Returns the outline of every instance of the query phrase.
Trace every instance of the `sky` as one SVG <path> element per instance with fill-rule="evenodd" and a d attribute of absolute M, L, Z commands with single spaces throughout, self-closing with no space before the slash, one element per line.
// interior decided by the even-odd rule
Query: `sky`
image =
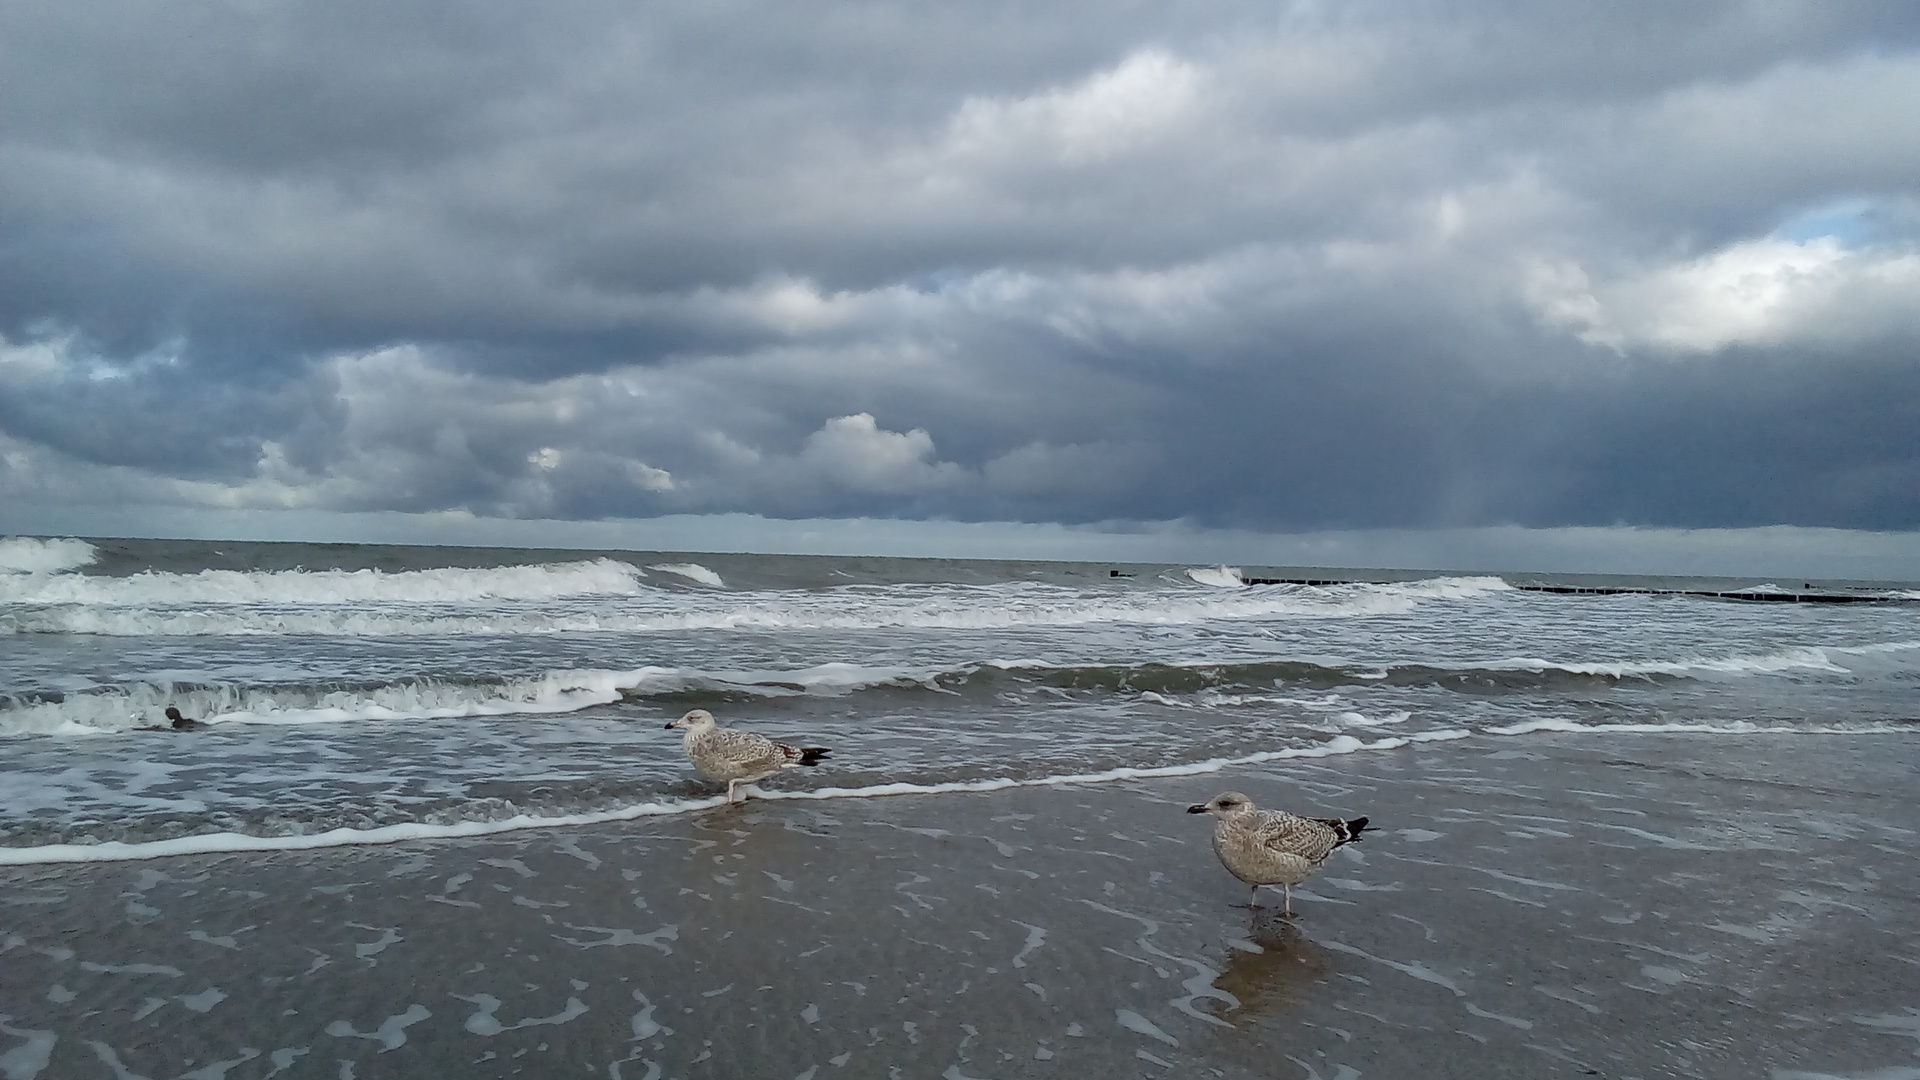
<path fill-rule="evenodd" d="M 0 533 L 483 541 L 517 538 L 708 550 L 850 548 L 1060 557 L 1092 549 L 1310 564 L 1539 562 L 1539 568 L 1920 577 L 1920 7 L 1904 0 L 1633 0 L 1604 4 L 1415 0 L 999 3 L 337 0 L 176 4 L 71 0 L 0 5 Z"/>

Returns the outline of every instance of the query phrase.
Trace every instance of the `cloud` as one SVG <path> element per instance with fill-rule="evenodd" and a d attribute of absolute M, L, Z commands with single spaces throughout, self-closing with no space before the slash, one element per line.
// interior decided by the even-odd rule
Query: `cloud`
<path fill-rule="evenodd" d="M 1077 166 L 1107 162 L 1131 151 L 1144 150 L 1179 133 L 1182 126 L 1195 120 L 1200 108 L 1202 74 L 1193 65 L 1158 50 L 1145 50 L 1073 84 L 1019 97 L 970 97 L 960 104 L 933 156 L 935 160 L 990 170 Z"/>
<path fill-rule="evenodd" d="M 779 9 L 576 2 L 538 11 L 293 3 L 162 16 L 143 5 L 101 0 L 84 11 L 33 5 L 0 11 L 0 217 L 0 493 L 52 503 L 110 489 L 144 505 L 595 520 L 699 514 L 1034 522 L 1165 521 L 1250 530 L 1602 525 L 1920 528 L 1916 293 L 1920 255 L 1920 18 L 1909 6 L 1750 0 L 1561 11 L 1508 2 L 1246 5 L 989 4 L 964 11 L 870 3 Z"/>
<path fill-rule="evenodd" d="M 951 463 L 927 460 L 935 453 L 932 439 L 923 428 L 901 434 L 880 429 L 871 414 L 861 413 L 832 419 L 808 438 L 795 463 L 820 482 L 854 492 L 890 495 L 927 492 L 955 484 L 962 479 L 963 470 Z"/>
<path fill-rule="evenodd" d="M 1546 322 L 1572 328 L 1583 341 L 1623 351 L 1631 347 L 1650 347 L 1677 352 L 1710 352 L 1734 345 L 1775 346 L 1790 343 L 1846 344 L 1891 336 L 1920 338 L 1920 253 L 1911 250 L 1854 252 L 1830 235 L 1799 242 L 1771 237 L 1743 242 L 1708 255 L 1595 286 L 1577 265 L 1541 265 L 1535 269 L 1534 298 Z"/>

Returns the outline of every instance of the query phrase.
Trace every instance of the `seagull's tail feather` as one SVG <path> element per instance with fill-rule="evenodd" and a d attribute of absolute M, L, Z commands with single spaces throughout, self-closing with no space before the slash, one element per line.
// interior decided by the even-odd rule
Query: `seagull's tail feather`
<path fill-rule="evenodd" d="M 1369 822 L 1369 818 L 1364 816 L 1348 820 L 1336 819 L 1315 819 L 1334 830 L 1337 837 L 1334 848 L 1360 839 Z"/>
<path fill-rule="evenodd" d="M 831 750 L 827 748 L 812 747 L 808 748 L 801 748 L 799 764 L 803 766 L 814 766 L 831 754 Z"/>

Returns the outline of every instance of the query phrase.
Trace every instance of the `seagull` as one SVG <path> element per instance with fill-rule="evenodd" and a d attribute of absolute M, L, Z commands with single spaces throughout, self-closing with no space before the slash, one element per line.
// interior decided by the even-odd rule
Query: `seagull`
<path fill-rule="evenodd" d="M 666 729 L 685 728 L 683 743 L 686 754 L 697 769 L 708 777 L 727 782 L 728 802 L 733 803 L 737 784 L 756 782 L 783 770 L 800 766 L 813 766 L 830 754 L 830 749 L 814 747 L 801 748 L 768 739 L 758 734 L 718 727 L 709 711 L 696 709 L 665 725 Z"/>
<path fill-rule="evenodd" d="M 1189 806 L 1187 813 L 1214 815 L 1213 849 L 1226 869 L 1241 880 L 1252 885 L 1250 908 L 1261 886 L 1279 884 L 1286 890 L 1286 915 L 1291 916 L 1291 885 L 1303 882 L 1316 871 L 1336 848 L 1359 839 L 1369 820 L 1366 816 L 1350 820 L 1305 818 L 1283 811 L 1257 809 L 1247 795 L 1231 791 L 1220 794 L 1208 803 Z"/>

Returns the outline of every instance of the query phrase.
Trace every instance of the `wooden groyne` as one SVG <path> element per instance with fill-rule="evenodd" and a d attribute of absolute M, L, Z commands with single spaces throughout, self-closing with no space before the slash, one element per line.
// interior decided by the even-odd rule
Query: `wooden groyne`
<path fill-rule="evenodd" d="M 1848 593 L 1809 591 L 1720 591 L 1634 587 L 1572 586 L 1533 584 L 1513 584 L 1511 588 L 1532 592 L 1573 595 L 1677 595 L 1731 600 L 1745 602 L 1773 602 L 1839 604 L 1860 603 L 1916 603 L 1914 598 L 1892 596 L 1881 593 Z M 1396 582 L 1325 579 L 1242 577 L 1246 585 L 1266 585 L 1283 584 L 1317 586 L 1360 584 L 1403 584 Z"/>

